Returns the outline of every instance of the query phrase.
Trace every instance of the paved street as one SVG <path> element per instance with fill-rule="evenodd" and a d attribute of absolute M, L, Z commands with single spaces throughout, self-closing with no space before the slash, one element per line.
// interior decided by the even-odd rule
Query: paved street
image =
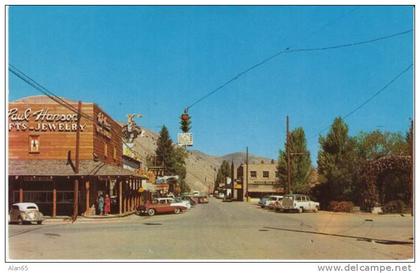
<path fill-rule="evenodd" d="M 274 259 L 285 260 L 308 259 L 352 259 L 363 260 L 384 259 L 388 260 L 399 259 L 410 259 L 413 255 L 413 244 L 397 244 L 387 241 L 380 243 L 356 237 L 410 242 L 413 236 L 413 218 L 409 216 L 331 213 L 327 212 L 311 213 L 277 213 L 259 208 L 254 205 L 240 202 L 225 203 L 211 197 L 209 204 L 198 205 L 182 215 L 159 215 L 152 217 L 141 217 L 134 215 L 124 218 L 102 220 L 82 220 L 73 224 L 56 220 L 47 222 L 41 226 L 33 225 L 9 225 L 9 258 L 14 259 Z"/>

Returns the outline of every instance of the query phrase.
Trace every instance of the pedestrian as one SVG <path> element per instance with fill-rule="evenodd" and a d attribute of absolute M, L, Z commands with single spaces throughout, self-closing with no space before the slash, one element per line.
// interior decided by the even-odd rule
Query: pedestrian
<path fill-rule="evenodd" d="M 104 205 L 104 199 L 102 194 L 100 194 L 98 198 L 98 205 L 99 215 L 103 215 Z"/>
<path fill-rule="evenodd" d="M 104 211 L 105 215 L 106 215 L 110 214 L 111 208 L 111 200 L 108 194 L 106 194 L 104 202 Z"/>

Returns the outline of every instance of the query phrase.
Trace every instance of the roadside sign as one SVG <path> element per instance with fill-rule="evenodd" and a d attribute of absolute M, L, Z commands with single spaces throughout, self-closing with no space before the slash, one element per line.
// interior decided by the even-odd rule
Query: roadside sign
<path fill-rule="evenodd" d="M 178 145 L 183 146 L 193 146 L 193 138 L 192 133 L 178 133 L 178 139 L 177 137 L 178 142 Z"/>

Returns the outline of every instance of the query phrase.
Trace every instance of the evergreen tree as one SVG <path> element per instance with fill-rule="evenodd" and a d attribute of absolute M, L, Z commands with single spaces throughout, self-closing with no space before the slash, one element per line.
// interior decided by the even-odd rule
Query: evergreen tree
<path fill-rule="evenodd" d="M 179 175 L 179 184 L 181 192 L 189 192 L 191 187 L 185 182 L 186 174 L 186 165 L 185 160 L 188 155 L 186 151 L 181 147 L 175 147 L 165 126 L 163 126 L 160 133 L 159 137 L 157 141 L 156 157 L 159 165 L 164 165 L 164 175 Z"/>
<path fill-rule="evenodd" d="M 324 189 L 321 199 L 328 202 L 334 200 L 340 201 L 347 200 L 351 200 L 355 201 L 355 190 L 357 174 L 357 164 L 356 141 L 348 136 L 348 127 L 342 118 L 338 117 L 334 121 L 326 137 L 320 136 L 319 141 L 321 148 L 318 154 L 318 172 L 321 180 L 326 183 L 323 187 Z"/>
<path fill-rule="evenodd" d="M 181 147 L 175 147 L 173 151 L 173 155 L 171 157 L 170 167 L 169 172 L 175 175 L 179 175 L 179 183 L 181 192 L 190 192 L 191 189 L 185 180 L 186 176 L 186 171 L 187 173 L 185 159 L 186 159 L 188 155 L 185 150 Z"/>
<path fill-rule="evenodd" d="M 171 165 L 173 161 L 172 162 L 172 157 L 174 153 L 173 143 L 170 137 L 168 129 L 164 126 L 163 126 L 160 132 L 160 134 L 157 141 L 157 147 L 155 152 L 158 166 L 159 165 L 163 165 L 164 169 L 164 174 L 167 175 L 171 175 L 172 170 L 173 172 L 173 168 Z"/>
<path fill-rule="evenodd" d="M 310 153 L 307 148 L 306 140 L 305 135 L 303 128 L 297 128 L 290 133 L 289 150 L 292 155 L 290 156 L 291 162 L 291 191 L 297 193 L 307 193 L 310 188 L 309 181 L 310 183 L 310 175 L 312 170 L 311 165 Z M 280 150 L 278 164 L 277 168 L 279 175 L 280 182 L 287 188 L 287 152 L 286 154 L 287 146 L 287 141 L 285 144 L 284 150 Z"/>
<path fill-rule="evenodd" d="M 216 178 L 216 188 L 218 188 L 219 184 L 225 184 L 226 182 L 226 178 L 231 176 L 231 168 L 229 163 L 225 160 L 224 159 L 219 169 L 218 170 Z"/>

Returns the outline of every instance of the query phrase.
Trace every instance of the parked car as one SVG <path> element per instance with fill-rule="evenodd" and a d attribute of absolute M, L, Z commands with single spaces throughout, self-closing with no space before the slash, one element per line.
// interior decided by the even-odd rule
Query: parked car
<path fill-rule="evenodd" d="M 171 205 L 179 205 L 177 204 L 181 205 L 182 204 L 186 206 L 188 210 L 189 209 L 193 206 L 189 200 L 185 200 L 179 197 L 175 197 L 171 203 Z"/>
<path fill-rule="evenodd" d="M 136 210 L 136 213 L 140 215 L 142 214 L 146 214 L 150 216 L 152 216 L 156 214 L 167 213 L 173 213 L 178 214 L 183 211 L 186 210 L 185 206 L 173 206 L 166 200 L 159 200 L 159 201 L 156 199 L 151 202 L 147 202 L 143 205 L 139 206 Z"/>
<path fill-rule="evenodd" d="M 265 202 L 268 200 L 269 196 L 270 195 L 266 195 L 266 196 L 261 197 L 259 201 L 258 200 L 258 205 L 263 208 L 265 207 Z"/>
<path fill-rule="evenodd" d="M 311 211 L 316 212 L 319 210 L 320 204 L 317 202 L 311 201 L 309 197 L 307 195 L 297 194 L 291 194 L 284 196 L 282 203 L 282 209 L 285 211 L 296 211 L 300 213 L 304 212 L 305 211 Z"/>
<path fill-rule="evenodd" d="M 233 201 L 232 198 L 228 197 L 225 196 L 222 201 L 225 202 L 232 202 Z"/>
<path fill-rule="evenodd" d="M 202 203 L 200 204 L 204 203 L 208 203 L 209 201 L 208 202 L 208 197 L 206 196 L 199 196 L 198 199 L 198 203 Z"/>
<path fill-rule="evenodd" d="M 21 223 L 19 224 L 33 223 L 42 224 L 44 217 L 42 213 L 39 210 L 38 206 L 34 203 L 31 203 L 27 202 L 25 203 L 16 203 L 12 205 L 10 212 L 10 223 Z"/>
<path fill-rule="evenodd" d="M 171 205 L 172 206 L 180 206 L 185 208 L 185 210 L 191 208 L 191 206 L 189 203 L 185 202 L 178 198 L 168 197 L 163 197 L 159 198 L 156 198 L 156 200 L 160 203 L 167 203 Z"/>
<path fill-rule="evenodd" d="M 182 196 L 181 199 L 182 200 L 185 202 L 188 202 L 191 206 L 191 207 L 195 205 L 196 203 L 193 198 L 192 198 L 189 196 Z"/>
<path fill-rule="evenodd" d="M 262 205 L 262 208 L 267 207 L 270 209 L 274 209 L 274 206 L 275 202 L 281 202 L 283 200 L 283 196 L 279 195 L 272 195 L 270 196 L 269 196 L 264 205 L 263 207 Z"/>

